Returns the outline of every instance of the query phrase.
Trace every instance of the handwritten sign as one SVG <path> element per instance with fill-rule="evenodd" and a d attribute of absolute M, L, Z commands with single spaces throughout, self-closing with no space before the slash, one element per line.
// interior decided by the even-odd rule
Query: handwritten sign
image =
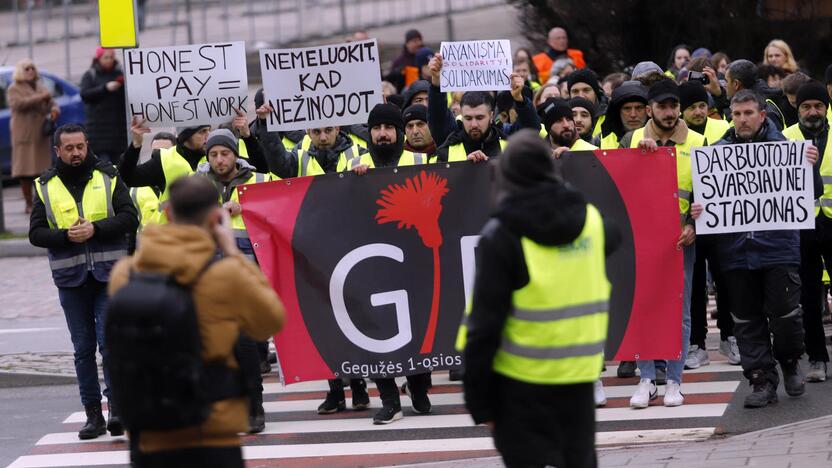
<path fill-rule="evenodd" d="M 692 153 L 694 200 L 703 205 L 704 211 L 696 222 L 696 234 L 707 234 L 792 229 L 813 229 L 815 220 L 814 211 L 812 166 L 806 159 L 805 153 L 810 143 L 806 141 L 776 142 L 714 146 L 694 149 Z"/>
<path fill-rule="evenodd" d="M 356 124 L 366 122 L 370 111 L 376 104 L 382 103 L 379 57 L 376 39 L 363 41 L 304 48 L 260 50 L 260 57 L 265 99 L 274 108 L 267 121 L 268 129 L 272 131 L 284 131 Z"/>
<path fill-rule="evenodd" d="M 150 127 L 167 127 L 202 124 L 216 125 L 229 121 L 236 116 L 235 108 L 248 113 L 248 86 L 244 42 L 219 43 L 155 48 L 142 48 L 126 50 L 124 64 L 130 113 L 145 120 Z"/>
<path fill-rule="evenodd" d="M 440 77 L 440 87 L 442 92 L 467 91 L 493 91 L 510 90 L 512 69 L 512 58 L 510 40 L 480 40 L 476 41 L 442 42 L 441 51 L 443 62 Z"/>

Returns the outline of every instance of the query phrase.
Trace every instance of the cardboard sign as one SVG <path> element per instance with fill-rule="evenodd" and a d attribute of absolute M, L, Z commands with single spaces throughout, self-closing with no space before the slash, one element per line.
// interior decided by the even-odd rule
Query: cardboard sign
<path fill-rule="evenodd" d="M 126 50 L 124 56 L 124 66 L 130 114 L 145 120 L 149 127 L 190 126 L 200 124 L 215 125 L 228 122 L 236 116 L 235 109 L 249 112 L 248 87 L 244 41 L 154 48 L 143 48 Z"/>
<path fill-rule="evenodd" d="M 467 91 L 492 91 L 511 90 L 511 75 L 513 71 L 511 48 L 509 40 L 480 40 L 476 41 L 442 42 L 441 51 L 443 62 L 440 78 L 440 87 L 442 92 Z"/>
<path fill-rule="evenodd" d="M 260 59 L 265 99 L 274 108 L 267 121 L 269 131 L 287 131 L 365 123 L 372 108 L 377 104 L 382 103 L 380 65 L 376 40 L 372 40 L 304 48 L 260 50 Z"/>
<path fill-rule="evenodd" d="M 714 146 L 697 148 L 691 153 L 694 194 L 694 200 L 704 206 L 704 212 L 696 222 L 696 234 L 712 234 L 755 231 L 800 229 L 813 229 L 815 221 L 812 166 L 806 159 L 806 151 L 810 143 L 806 141 L 784 141 L 778 142 Z"/>

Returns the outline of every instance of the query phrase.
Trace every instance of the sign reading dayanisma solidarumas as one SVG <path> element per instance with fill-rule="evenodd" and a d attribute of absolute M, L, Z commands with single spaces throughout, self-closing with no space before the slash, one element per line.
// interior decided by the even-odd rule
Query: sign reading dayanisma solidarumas
<path fill-rule="evenodd" d="M 814 229 L 814 213 L 812 165 L 806 160 L 806 151 L 810 143 L 806 141 L 783 141 L 778 142 L 727 145 L 696 148 L 691 154 L 695 201 L 703 205 L 704 211 L 696 222 L 697 234 L 707 234 L 792 229 Z"/>
<path fill-rule="evenodd" d="M 441 42 L 442 66 L 440 77 L 440 87 L 442 92 L 465 91 L 494 91 L 509 90 L 511 86 L 512 60 L 510 41 L 506 40 L 480 40 L 476 41 Z"/>
<path fill-rule="evenodd" d="M 260 59 L 265 98 L 273 109 L 267 120 L 268 130 L 273 131 L 284 131 L 356 124 L 366 122 L 370 111 L 376 104 L 382 103 L 379 57 L 376 39 L 362 41 L 304 48 L 260 50 Z"/>
<path fill-rule="evenodd" d="M 166 127 L 205 124 L 215 125 L 227 122 L 235 117 L 237 109 L 248 112 L 248 87 L 244 41 L 167 47 L 129 49 L 124 52 L 124 66 L 130 114 L 143 119 L 149 127 Z"/>

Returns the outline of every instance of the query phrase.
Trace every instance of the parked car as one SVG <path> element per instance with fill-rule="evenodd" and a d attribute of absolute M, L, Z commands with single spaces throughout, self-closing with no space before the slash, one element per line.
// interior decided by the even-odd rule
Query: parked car
<path fill-rule="evenodd" d="M 83 124 L 85 119 L 83 104 L 77 86 L 47 71 L 39 70 L 42 82 L 52 93 L 54 99 L 61 109 L 61 114 L 58 120 L 58 125 L 69 123 L 76 123 Z M 5 178 L 11 174 L 11 153 L 10 122 L 11 114 L 6 97 L 6 91 L 11 82 L 14 67 L 6 66 L 0 68 L 0 173 Z"/>

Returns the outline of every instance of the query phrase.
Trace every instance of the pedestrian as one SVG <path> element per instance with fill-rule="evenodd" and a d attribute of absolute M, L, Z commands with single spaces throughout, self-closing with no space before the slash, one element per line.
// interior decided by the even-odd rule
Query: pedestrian
<path fill-rule="evenodd" d="M 772 65 L 781 68 L 788 74 L 794 73 L 798 71 L 798 67 L 791 49 L 787 43 L 780 39 L 773 39 L 765 48 L 762 64 L 767 65 Z"/>
<path fill-rule="evenodd" d="M 556 177 L 550 147 L 532 130 L 523 129 L 511 137 L 503 155 L 492 163 L 499 205 L 483 229 L 476 253 L 476 273 L 471 310 L 460 330 L 466 368 L 464 379 L 465 404 L 476 424 L 487 424 L 506 466 L 596 467 L 593 383 L 599 379 L 603 362 L 610 288 L 605 269 L 605 259 L 621 241 L 619 231 L 605 223 L 597 209 Z"/>
<path fill-rule="evenodd" d="M 401 53 L 391 64 L 390 72 L 384 79 L 394 84 L 398 90 L 402 90 L 408 87 L 415 81 L 419 79 L 420 71 L 416 64 L 416 54 L 423 46 L 423 40 L 422 35 L 417 29 L 411 29 L 405 32 L 405 41 Z"/>
<path fill-rule="evenodd" d="M 731 310 L 734 315 L 734 332 L 738 344 L 744 376 L 752 386 L 752 392 L 743 400 L 746 408 L 764 407 L 778 401 L 777 390 L 780 381 L 776 366 L 779 361 L 787 394 L 796 398 L 805 392 L 805 380 L 799 365 L 799 360 L 804 351 L 804 331 L 800 304 L 801 288 L 799 270 L 801 262 L 799 230 L 776 230 L 772 231 L 744 232 L 717 235 L 717 245 L 727 285 L 732 291 L 732 302 Z M 717 145 L 784 141 L 787 140 L 766 115 L 766 104 L 762 97 L 750 89 L 744 89 L 732 94 L 731 109 L 734 126 Z M 815 196 L 819 197 L 824 192 L 819 173 L 815 168 Z M 807 151 L 808 162 L 815 164 L 818 157 L 817 148 L 811 146 Z M 701 205 L 696 204 L 695 213 L 701 213 Z"/>
<path fill-rule="evenodd" d="M 547 39 L 547 46 L 545 50 L 535 55 L 532 59 L 539 75 L 539 80 L 542 85 L 549 80 L 551 67 L 555 61 L 561 58 L 567 58 L 571 60 L 576 68 L 581 69 L 587 66 L 584 58 L 583 53 L 580 49 L 569 48 L 569 39 L 567 31 L 561 27 L 554 27 L 548 32 Z"/>
<path fill-rule="evenodd" d="M 50 92 L 41 81 L 39 73 L 32 59 L 24 59 L 18 62 L 12 75 L 12 82 L 6 92 L 7 101 L 11 112 L 10 128 L 11 146 L 11 176 L 19 181 L 25 205 L 25 213 L 31 213 L 33 204 L 33 180 L 52 166 L 52 155 L 50 147 L 51 131 L 60 114 L 60 109 L 54 101 Z"/>
<path fill-rule="evenodd" d="M 124 74 L 115 56 L 115 50 L 98 47 L 90 68 L 84 74 L 81 81 L 80 94 L 84 103 L 85 117 L 85 127 L 91 138 L 92 149 L 99 158 L 110 162 L 116 165 L 120 163 L 118 159 L 127 144 L 127 121 L 125 103 Z"/>
<path fill-rule="evenodd" d="M 785 127 L 785 118 L 781 109 L 789 103 L 781 90 L 768 87 L 763 81 L 757 78 L 757 67 L 750 61 L 743 59 L 739 59 L 730 63 L 725 73 L 724 88 L 716 77 L 714 70 L 708 67 L 702 72 L 709 76 L 709 83 L 705 85 L 714 100 L 715 107 L 725 113 L 727 119 L 733 115 L 729 108 L 729 102 L 736 93 L 742 90 L 751 90 L 765 98 L 766 115 L 775 126 L 777 131 L 781 132 Z"/>
<path fill-rule="evenodd" d="M 266 278 L 255 265 L 244 257 L 237 247 L 228 213 L 218 206 L 216 186 L 206 177 L 182 177 L 171 183 L 169 202 L 164 209 L 170 224 L 150 227 L 144 231 L 141 244 L 135 255 L 122 260 L 114 267 L 109 290 L 112 297 L 129 283 L 131 271 L 170 275 L 180 284 L 194 283 L 190 286 L 201 344 L 201 357 L 205 363 L 220 362 L 233 373 L 240 365 L 233 351 L 241 332 L 257 340 L 263 340 L 280 330 L 284 321 L 284 308 Z M 248 431 L 249 402 L 245 395 L 222 398 L 209 402 L 207 419 L 199 425 L 167 430 L 144 430 L 137 434 L 130 432 L 131 442 L 138 450 L 133 466 L 142 467 L 204 466 L 243 467 L 240 434 Z M 218 249 L 224 255 L 221 260 L 213 261 Z"/>
<path fill-rule="evenodd" d="M 57 160 L 54 166 L 35 181 L 36 195 L 30 221 L 29 238 L 33 245 L 47 249 L 52 275 L 65 316 L 74 350 L 74 361 L 81 399 L 86 415 L 86 422 L 78 434 L 79 439 L 94 439 L 109 430 L 111 435 L 121 435 L 123 431 L 118 409 L 111 398 L 108 368 L 104 367 L 104 395 L 109 401 L 108 419 L 106 423 L 102 413 L 96 349 L 107 359 L 107 350 L 104 346 L 104 327 L 107 305 L 107 285 L 114 262 L 127 254 L 127 235 L 136 231 L 138 224 L 137 213 L 125 185 L 113 165 L 99 159 L 89 150 L 87 136 L 83 127 L 76 124 L 66 124 L 55 131 L 54 138 Z"/>
<path fill-rule="evenodd" d="M 570 98 L 580 97 L 592 102 L 596 109 L 595 118 L 595 125 L 592 131 L 593 136 L 600 134 L 607 110 L 609 100 L 605 95 L 596 73 L 590 69 L 586 68 L 577 71 L 568 76 L 567 81 L 568 85 L 568 94 Z"/>

